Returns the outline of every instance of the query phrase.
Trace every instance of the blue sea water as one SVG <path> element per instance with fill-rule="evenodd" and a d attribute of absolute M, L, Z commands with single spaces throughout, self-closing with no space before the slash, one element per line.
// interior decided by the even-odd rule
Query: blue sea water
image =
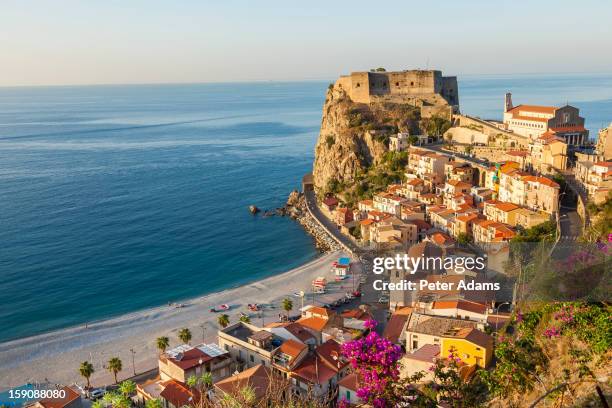
<path fill-rule="evenodd" d="M 260 83 L 65 87 L 0 88 L 0 327 L 9 328 L 0 332 L 0 341 L 18 338 L 209 293 L 288 270 L 317 256 L 312 240 L 289 218 L 251 216 L 246 209 L 251 203 L 268 209 L 282 205 L 291 189 L 298 188 L 302 175 L 311 169 L 324 95 L 328 82 Z M 569 103 L 579 107 L 593 136 L 601 125 L 612 120 L 612 75 L 470 77 L 459 78 L 461 111 L 487 118 L 500 118 L 504 92 L 513 91 L 515 103 L 552 104 Z"/>

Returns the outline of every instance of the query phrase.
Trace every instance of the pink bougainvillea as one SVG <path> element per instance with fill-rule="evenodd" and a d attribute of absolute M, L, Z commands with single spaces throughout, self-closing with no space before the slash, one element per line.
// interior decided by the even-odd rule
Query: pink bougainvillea
<path fill-rule="evenodd" d="M 378 322 L 369 319 L 364 325 L 372 331 L 363 338 L 342 344 L 342 352 L 360 377 L 360 387 L 357 391 L 357 396 L 361 399 L 370 403 L 376 408 L 389 407 L 392 393 L 388 392 L 390 388 L 399 377 L 399 368 L 397 363 L 402 355 L 401 348 L 388 340 L 378 335 L 374 330 Z"/>

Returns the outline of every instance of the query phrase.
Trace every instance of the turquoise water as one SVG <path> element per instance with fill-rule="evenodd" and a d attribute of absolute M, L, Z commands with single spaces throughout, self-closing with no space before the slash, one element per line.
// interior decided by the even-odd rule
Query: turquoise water
<path fill-rule="evenodd" d="M 317 256 L 312 240 L 291 219 L 252 217 L 246 209 L 251 203 L 265 209 L 281 206 L 290 190 L 298 187 L 301 176 L 311 168 L 327 82 L 184 85 L 0 88 L 0 327 L 11 328 L 0 332 L 0 341 L 27 336 L 204 294 L 288 270 Z M 612 76 L 567 77 L 469 77 L 459 80 L 462 111 L 488 118 L 500 118 L 504 92 L 513 91 L 515 103 L 572 103 L 580 108 L 591 130 L 612 119 Z"/>

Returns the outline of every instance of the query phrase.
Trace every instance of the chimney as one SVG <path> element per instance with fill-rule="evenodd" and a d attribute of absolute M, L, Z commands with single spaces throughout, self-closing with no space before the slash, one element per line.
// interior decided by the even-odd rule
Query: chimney
<path fill-rule="evenodd" d="M 505 105 L 504 112 L 508 112 L 509 110 L 513 108 L 512 99 L 512 94 L 509 92 L 505 94 Z"/>

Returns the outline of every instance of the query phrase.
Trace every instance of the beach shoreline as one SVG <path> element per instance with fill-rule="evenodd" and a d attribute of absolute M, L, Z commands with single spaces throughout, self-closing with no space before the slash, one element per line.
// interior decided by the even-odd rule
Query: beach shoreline
<path fill-rule="evenodd" d="M 79 363 L 86 360 L 92 362 L 96 371 L 92 377 L 92 385 L 112 384 L 112 375 L 104 369 L 104 362 L 117 355 L 123 362 L 123 369 L 119 375 L 119 380 L 131 377 L 134 371 L 141 373 L 156 367 L 158 352 L 155 345 L 155 339 L 160 336 L 169 336 L 171 346 L 178 345 L 177 331 L 184 327 L 189 327 L 193 335 L 192 344 L 207 343 L 217 343 L 217 314 L 210 312 L 210 308 L 217 304 L 227 303 L 232 307 L 228 314 L 232 323 L 237 321 L 239 312 L 247 312 L 247 303 L 255 303 L 269 305 L 262 314 L 251 314 L 252 323 L 257 325 L 278 320 L 278 315 L 285 312 L 280 309 L 280 301 L 287 296 L 294 302 L 293 314 L 301 307 L 301 298 L 291 295 L 298 290 L 308 291 L 314 278 L 324 276 L 332 282 L 331 262 L 344 254 L 341 250 L 323 254 L 311 261 L 292 270 L 243 285 L 184 301 L 181 308 L 167 305 L 130 313 L 106 320 L 97 321 L 90 324 L 71 327 L 11 341 L 0 343 L 0 372 L 7 375 L 0 376 L 0 391 L 26 383 L 45 382 L 68 384 L 83 383 L 78 373 Z M 339 285 L 330 285 L 331 289 L 325 296 L 317 295 L 317 300 L 325 303 L 343 295 L 346 290 Z"/>

